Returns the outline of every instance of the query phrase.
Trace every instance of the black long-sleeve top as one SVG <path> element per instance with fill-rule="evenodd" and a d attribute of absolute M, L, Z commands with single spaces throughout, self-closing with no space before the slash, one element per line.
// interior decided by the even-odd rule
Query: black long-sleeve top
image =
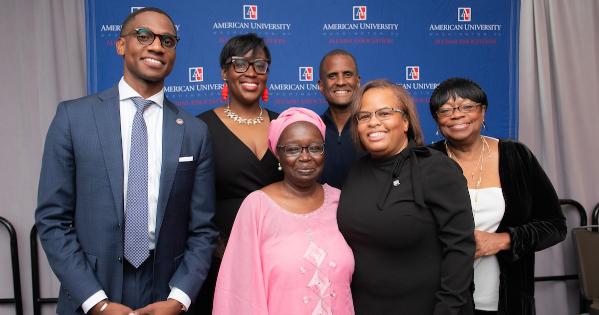
<path fill-rule="evenodd" d="M 472 281 L 475 244 L 473 233 L 474 223 L 466 181 L 459 166 L 453 161 L 435 150 L 415 146 L 411 143 L 402 152 L 390 158 L 376 159 L 366 156 L 355 162 L 342 191 L 338 212 L 338 226 L 353 251 L 355 258 L 355 270 L 352 281 L 352 292 L 356 314 L 396 314 L 409 315 L 472 314 L 473 310 L 471 285 Z"/>
<path fill-rule="evenodd" d="M 565 218 L 561 210 L 558 197 L 549 179 L 533 154 L 526 146 L 518 142 L 499 139 L 499 176 L 505 202 L 505 213 L 496 232 L 509 232 L 511 240 L 511 246 L 509 251 L 500 251 L 497 255 L 500 268 L 500 282 L 498 314 L 503 315 L 522 315 L 535 314 L 534 287 L 534 265 L 535 259 L 534 252 L 542 250 L 563 241 L 566 237 L 567 229 Z M 446 154 L 446 150 L 443 140 L 430 146 Z"/>

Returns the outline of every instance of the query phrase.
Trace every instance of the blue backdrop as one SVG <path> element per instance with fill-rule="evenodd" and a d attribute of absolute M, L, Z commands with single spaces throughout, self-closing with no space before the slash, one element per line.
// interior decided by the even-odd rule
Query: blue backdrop
<path fill-rule="evenodd" d="M 326 103 L 318 91 L 318 67 L 321 57 L 327 52 L 336 48 L 346 49 L 356 56 L 362 83 L 379 78 L 385 78 L 404 86 L 415 99 L 427 143 L 439 139 L 428 109 L 428 99 L 434 88 L 446 78 L 456 76 L 468 77 L 478 82 L 489 96 L 489 107 L 486 117 L 487 130 L 483 132 L 491 136 L 516 138 L 518 129 L 518 106 L 517 101 L 519 0 L 493 1 L 442 1 L 438 0 L 400 1 L 373 0 L 367 1 L 329 1 L 307 0 L 277 1 L 227 1 L 168 0 L 108 1 L 86 0 L 86 13 L 88 68 L 88 91 L 94 93 L 115 85 L 122 74 L 122 58 L 116 54 L 114 45 L 119 35 L 121 23 L 130 12 L 144 6 L 158 7 L 169 13 L 176 23 L 181 41 L 177 47 L 177 60 L 173 71 L 167 80 L 165 90 L 169 99 L 190 112 L 196 114 L 220 105 L 220 90 L 222 86 L 218 56 L 223 45 L 230 37 L 253 31 L 266 40 L 272 55 L 272 64 L 268 84 L 270 99 L 264 106 L 279 112 L 290 106 L 308 107 L 320 113 L 326 109 Z"/>

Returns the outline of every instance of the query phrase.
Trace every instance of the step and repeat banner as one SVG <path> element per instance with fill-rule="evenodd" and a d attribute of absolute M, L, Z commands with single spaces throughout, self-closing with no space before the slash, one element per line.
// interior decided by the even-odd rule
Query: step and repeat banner
<path fill-rule="evenodd" d="M 123 72 L 122 58 L 115 53 L 115 43 L 119 36 L 121 22 L 130 12 L 146 6 L 159 7 L 171 15 L 175 22 L 181 40 L 177 47 L 177 59 L 173 71 L 166 81 L 166 95 L 174 103 L 195 114 L 211 109 L 224 103 L 220 98 L 222 82 L 218 57 L 225 42 L 232 36 L 253 32 L 265 39 L 272 55 L 268 86 L 270 99 L 264 106 L 278 112 L 292 106 L 308 107 L 320 113 L 328 106 L 318 90 L 318 66 L 323 55 L 332 49 L 341 48 L 355 55 L 363 84 L 371 79 L 385 78 L 404 86 L 415 99 L 427 143 L 440 139 L 435 133 L 436 128 L 428 110 L 428 100 L 434 88 L 446 78 L 457 76 L 473 79 L 487 92 L 489 99 L 485 134 L 498 137 L 516 138 L 518 129 L 518 42 L 519 0 L 493 1 L 426 0 L 416 1 L 331 1 L 309 0 L 274 1 L 232 1 L 162 0 L 114 1 L 86 0 L 88 82 L 88 91 L 93 93 L 109 88 L 117 83 Z"/>

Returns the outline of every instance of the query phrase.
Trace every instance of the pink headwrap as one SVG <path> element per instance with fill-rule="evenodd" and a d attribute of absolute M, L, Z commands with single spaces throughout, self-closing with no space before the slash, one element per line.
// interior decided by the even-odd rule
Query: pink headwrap
<path fill-rule="evenodd" d="M 324 140 L 326 127 L 320 116 L 313 111 L 305 108 L 297 107 L 291 107 L 281 113 L 278 118 L 271 121 L 268 130 L 268 142 L 269 148 L 274 155 L 278 158 L 276 147 L 280 136 L 286 127 L 295 122 L 302 121 L 308 122 L 316 126 L 319 130 Z"/>

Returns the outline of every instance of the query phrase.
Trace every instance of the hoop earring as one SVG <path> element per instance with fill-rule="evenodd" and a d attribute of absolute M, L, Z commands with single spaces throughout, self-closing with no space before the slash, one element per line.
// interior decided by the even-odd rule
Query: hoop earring
<path fill-rule="evenodd" d="M 277 171 L 278 169 L 278 171 L 282 171 L 282 167 L 279 161 L 278 163 Z"/>
<path fill-rule="evenodd" d="M 228 86 L 226 80 L 224 81 L 223 87 L 221 91 L 221 97 L 223 101 L 226 101 L 228 98 Z"/>
<path fill-rule="evenodd" d="M 269 96 L 268 89 L 265 87 L 262 94 L 262 99 L 264 102 L 268 102 Z"/>

